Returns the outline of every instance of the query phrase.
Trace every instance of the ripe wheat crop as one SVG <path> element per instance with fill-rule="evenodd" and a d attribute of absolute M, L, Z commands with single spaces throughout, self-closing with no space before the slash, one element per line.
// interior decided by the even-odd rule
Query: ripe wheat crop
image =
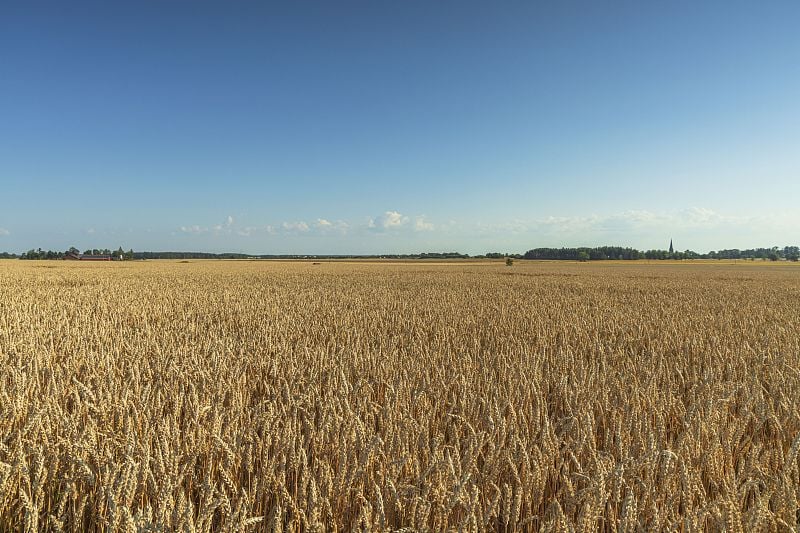
<path fill-rule="evenodd" d="M 462 264 L 211 262 L 163 262 L 95 264 L 5 261 L 0 270 L 0 530 L 55 531 L 470 531 L 790 531 L 798 527 L 800 432 L 800 269 L 793 266 L 594 264 L 488 263 Z"/>

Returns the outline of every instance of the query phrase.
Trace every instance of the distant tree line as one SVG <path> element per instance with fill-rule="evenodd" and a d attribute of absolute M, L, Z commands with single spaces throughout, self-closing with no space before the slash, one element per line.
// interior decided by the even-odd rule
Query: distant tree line
<path fill-rule="evenodd" d="M 634 248 L 610 246 L 601 247 L 553 248 L 537 248 L 529 250 L 523 255 L 523 259 L 540 260 L 561 260 L 578 261 L 601 260 L 637 260 L 641 259 L 662 260 L 725 259 L 765 259 L 773 261 L 783 260 L 796 261 L 800 260 L 800 247 L 792 246 L 748 249 L 744 250 L 734 249 L 698 253 L 690 250 L 670 252 L 666 250 L 655 250 L 640 251 Z"/>
<path fill-rule="evenodd" d="M 456 252 L 430 252 L 414 254 L 386 254 L 364 255 L 342 254 L 319 254 L 315 255 L 303 254 L 257 254 L 190 252 L 167 252 L 137 252 L 133 254 L 134 259 L 300 259 L 422 259 L 459 259 L 470 258 L 470 255 Z M 506 257 L 502 253 L 499 257 Z"/>
<path fill-rule="evenodd" d="M 768 259 L 774 261 L 782 259 L 792 261 L 796 261 L 800 260 L 800 247 L 796 246 L 786 246 L 783 248 L 774 247 L 770 248 L 760 248 L 740 250 L 736 249 L 722 250 L 709 252 L 708 257 L 714 259 Z"/>
<path fill-rule="evenodd" d="M 253 257 L 246 254 L 234 253 L 219 253 L 221 254 L 198 252 L 168 252 L 134 252 L 133 258 L 138 260 L 147 259 L 245 259 Z"/>
<path fill-rule="evenodd" d="M 474 256 L 477 259 L 505 259 L 509 258 L 514 259 L 519 259 L 523 258 L 523 255 L 518 253 L 507 253 L 492 252 Z"/>
<path fill-rule="evenodd" d="M 413 254 L 380 254 L 370 255 L 336 254 L 311 255 L 307 254 L 260 254 L 191 252 L 155 251 L 133 252 L 133 250 L 125 251 L 120 247 L 116 252 L 109 249 L 88 249 L 83 252 L 84 255 L 110 255 L 116 257 L 122 256 L 125 260 L 134 259 L 138 260 L 151 259 L 305 259 L 468 259 L 470 255 L 457 252 L 429 252 Z M 6 252 L 0 253 L 0 259 L 33 259 L 37 260 L 58 259 L 64 259 L 70 252 L 80 256 L 81 252 L 77 248 L 73 247 L 64 252 L 39 249 L 31 249 L 19 255 Z M 475 258 L 501 258 L 508 257 L 521 258 L 521 254 L 493 253 L 475 256 Z"/>
<path fill-rule="evenodd" d="M 132 250 L 124 251 L 121 246 L 115 251 L 108 249 L 86 249 L 83 255 L 109 255 L 127 260 L 136 259 L 296 259 L 399 259 L 403 260 L 422 259 L 513 259 L 585 261 L 596 260 L 633 260 L 646 259 L 655 260 L 730 259 L 754 260 L 758 259 L 776 261 L 781 260 L 796 261 L 800 260 L 800 247 L 794 246 L 744 249 L 726 249 L 704 253 L 698 253 L 690 250 L 671 252 L 657 249 L 642 251 L 629 247 L 609 246 L 600 247 L 550 248 L 537 248 L 529 250 L 523 254 L 492 252 L 473 256 L 456 252 L 429 252 L 413 254 L 336 255 L 264 254 L 257 255 L 237 253 L 177 252 L 136 252 Z M 39 249 L 31 249 L 19 255 L 7 252 L 0 253 L 0 259 L 63 259 L 69 254 L 81 255 L 75 246 L 63 252 Z"/>
<path fill-rule="evenodd" d="M 71 247 L 65 252 L 48 250 L 46 251 L 41 248 L 36 249 L 32 249 L 22 253 L 18 258 L 25 260 L 54 260 L 63 259 L 71 254 L 77 255 L 81 255 L 80 250 L 75 247 Z M 104 255 L 111 256 L 125 260 L 130 260 L 134 258 L 134 253 L 132 249 L 125 252 L 121 246 L 115 251 L 108 249 L 88 249 L 83 252 L 83 255 Z M 0 255 L 0 257 L 9 258 L 16 258 L 16 254 L 9 254 L 5 253 Z"/>
<path fill-rule="evenodd" d="M 545 260 L 569 260 L 574 261 L 597 260 L 631 260 L 643 258 L 642 252 L 631 248 L 608 246 L 591 248 L 587 247 L 569 248 L 538 248 L 527 251 L 523 256 L 524 259 Z"/>

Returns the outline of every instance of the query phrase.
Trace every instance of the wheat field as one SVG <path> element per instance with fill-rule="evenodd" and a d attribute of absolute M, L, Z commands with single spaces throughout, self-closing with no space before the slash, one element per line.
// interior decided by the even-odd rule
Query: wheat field
<path fill-rule="evenodd" d="M 798 529 L 800 429 L 800 269 L 793 265 L 725 264 L 503 263 L 165 262 L 98 263 L 0 261 L 0 531 L 653 531 L 790 531 Z"/>

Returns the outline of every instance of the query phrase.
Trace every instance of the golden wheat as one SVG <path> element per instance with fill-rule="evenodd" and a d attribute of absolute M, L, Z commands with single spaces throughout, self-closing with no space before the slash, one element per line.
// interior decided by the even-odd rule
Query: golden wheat
<path fill-rule="evenodd" d="M 797 527 L 800 477 L 800 269 L 790 265 L 696 265 L 491 263 L 395 263 L 159 262 L 92 264 L 0 261 L 0 530 L 113 531 L 274 531 L 425 530 L 502 531 L 789 530 Z"/>

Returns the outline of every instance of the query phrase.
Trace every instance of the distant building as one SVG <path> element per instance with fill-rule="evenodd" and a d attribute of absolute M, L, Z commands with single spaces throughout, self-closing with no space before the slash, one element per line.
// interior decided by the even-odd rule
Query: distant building
<path fill-rule="evenodd" d="M 673 254 L 674 253 L 673 242 L 671 238 L 669 248 L 669 254 Z"/>

